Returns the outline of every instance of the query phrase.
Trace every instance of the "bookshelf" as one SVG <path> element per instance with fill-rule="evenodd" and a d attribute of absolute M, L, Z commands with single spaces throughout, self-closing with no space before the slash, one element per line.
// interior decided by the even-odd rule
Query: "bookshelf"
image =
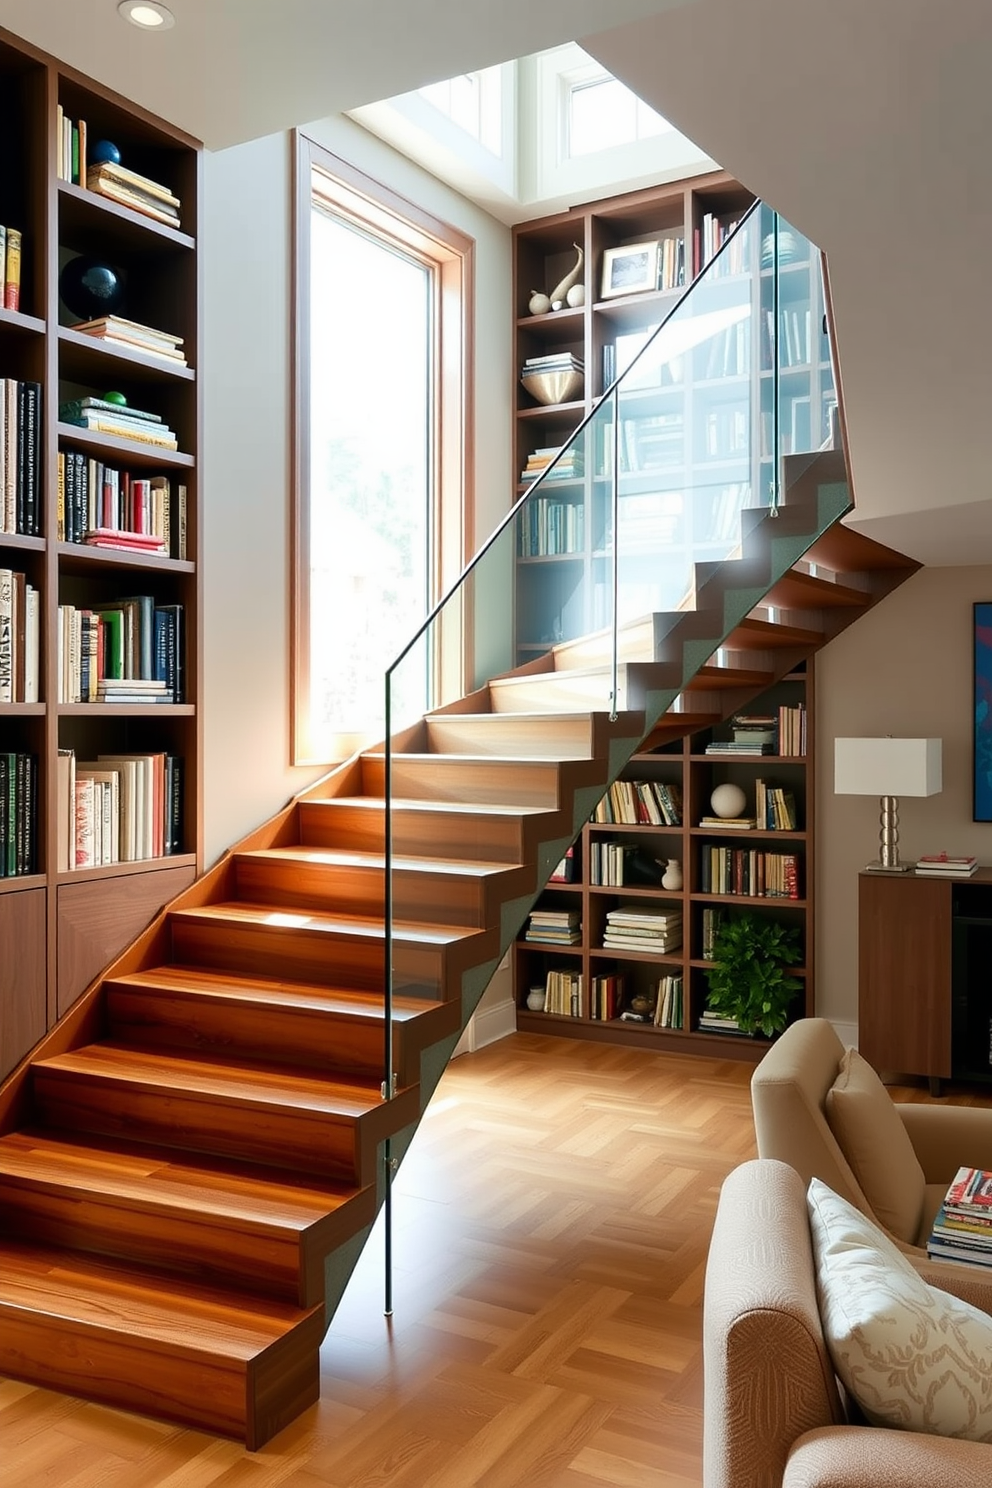
<path fill-rule="evenodd" d="M 682 804 L 679 824 L 586 822 L 571 852 L 571 882 L 550 882 L 534 908 L 571 912 L 582 932 L 577 945 L 544 945 L 522 937 L 514 945 L 514 977 L 518 1026 L 520 1030 L 693 1053 L 718 1051 L 721 1057 L 757 1059 L 769 1043 L 765 1038 L 700 1029 L 707 991 L 705 948 L 712 916 L 745 907 L 800 931 L 802 963 L 788 969 L 803 983 L 789 1014 L 794 1018 L 813 1015 L 814 770 L 813 665 L 811 659 L 756 698 L 744 711 L 798 719 L 805 712 L 805 752 L 734 756 L 707 753 L 707 747 L 731 738 L 731 723 L 710 727 L 647 753 L 635 753 L 622 772 L 620 780 L 654 787 L 653 796 Z M 729 783 L 743 789 L 748 817 L 754 816 L 758 783 L 787 792 L 795 805 L 795 830 L 700 826 L 716 786 Z M 681 943 L 657 955 L 606 948 L 607 916 L 620 908 L 681 918 Z M 736 891 L 724 892 L 705 867 L 709 853 L 752 854 L 751 871 L 756 875 L 757 855 L 790 857 L 795 863 L 793 897 L 770 897 L 776 880 L 766 873 L 763 892 L 746 892 L 742 866 L 737 869 Z M 681 979 L 682 1027 L 623 1019 L 634 998 L 653 1000 L 663 978 Z M 527 1003 L 530 992 L 545 984 L 549 971 L 580 976 L 582 989 L 574 988 L 567 1013 L 539 1011 Z M 682 867 L 682 887 L 669 889 L 641 878 L 652 860 L 664 868 L 673 859 Z M 625 884 L 602 883 L 604 854 L 612 848 L 634 870 Z M 607 978 L 623 977 L 623 993 L 611 1010 Z M 779 724 L 774 745 L 778 750 L 785 737 Z M 727 889 L 735 888 L 733 869 Z"/>
<path fill-rule="evenodd" d="M 828 438 L 833 383 L 818 265 L 806 242 L 782 227 L 779 242 L 779 296 L 774 305 L 773 272 L 762 236 L 768 221 L 754 217 L 743 242 L 727 251 L 705 292 L 707 312 L 729 312 L 746 302 L 746 314 L 622 394 L 619 405 L 621 555 L 624 589 L 651 595 L 650 609 L 674 608 L 683 597 L 689 561 L 722 558 L 737 539 L 739 506 L 761 503 L 772 481 L 776 398 L 781 451 L 816 449 Z M 547 451 L 563 445 L 661 321 L 753 201 L 751 193 L 725 173 L 717 172 L 594 203 L 514 227 L 514 451 L 517 499 L 533 484 L 522 476 Z M 543 482 L 518 525 L 515 600 L 516 661 L 525 663 L 555 644 L 608 624 L 610 482 L 592 429 L 573 468 Z M 541 405 L 519 382 L 526 363 L 555 356 L 583 363 L 584 377 L 565 404 Z M 638 243 L 657 245 L 656 289 L 613 294 L 604 276 L 607 253 Z M 532 316 L 527 308 L 534 290 L 548 291 L 576 261 L 575 244 L 583 248 L 585 303 Z M 779 377 L 773 375 L 772 352 L 776 313 Z"/>
<path fill-rule="evenodd" d="M 15 449 L 19 492 L 13 520 L 0 522 L 0 571 L 18 575 L 22 593 L 36 592 L 36 639 L 28 647 L 23 624 L 18 642 L 23 677 L 9 701 L 0 699 L 2 751 L 32 761 L 12 800 L 22 843 L 0 880 L 0 1078 L 4 1077 L 72 1004 L 94 976 L 200 870 L 202 859 L 198 494 L 201 406 L 199 373 L 201 268 L 197 245 L 202 161 L 197 141 L 0 29 L 0 120 L 6 145 L 0 181 L 0 223 L 22 233 L 18 306 L 0 309 L 0 379 L 33 389 L 36 439 L 14 424 L 5 447 Z M 109 783 L 100 866 L 69 867 L 64 832 L 70 827 L 59 760 L 72 751 L 80 764 L 111 755 L 178 759 L 173 841 L 148 844 L 161 854 L 111 862 Z M 113 612 L 135 596 L 149 609 L 181 617 L 170 665 L 182 664 L 182 686 L 167 685 L 169 701 L 82 700 L 64 678 L 75 658 L 66 610 Z M 110 342 L 74 328 L 85 316 L 71 313 L 58 291 L 64 266 L 81 258 L 112 267 L 126 290 L 118 315 L 181 339 L 181 356 L 168 357 L 144 345 Z M 85 125 L 88 150 L 103 140 L 116 145 L 123 167 L 167 189 L 181 203 L 177 221 L 166 221 L 63 177 L 59 134 L 62 118 Z M 69 458 L 103 487 L 108 470 L 119 478 L 112 527 L 146 533 L 144 546 L 82 541 L 93 520 L 105 527 L 98 505 L 85 511 L 74 541 L 66 541 L 64 469 Z M 121 393 L 129 408 L 147 412 L 175 433 L 174 448 L 60 419 L 60 404 Z M 149 765 L 149 814 L 165 819 L 164 766 Z M 104 630 L 93 624 L 93 671 L 105 670 Z M 149 529 L 152 482 L 157 487 L 156 521 L 166 540 L 153 543 Z M 168 623 L 151 621 L 164 647 Z M 170 493 L 168 521 L 162 509 L 166 484 Z"/>

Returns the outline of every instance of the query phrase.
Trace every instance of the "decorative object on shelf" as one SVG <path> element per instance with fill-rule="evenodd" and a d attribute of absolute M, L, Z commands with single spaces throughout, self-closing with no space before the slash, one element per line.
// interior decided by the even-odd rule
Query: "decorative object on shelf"
<path fill-rule="evenodd" d="M 795 262 L 800 258 L 800 243 L 796 235 L 788 229 L 780 227 L 777 234 L 778 242 L 778 261 L 780 265 Z M 761 268 L 770 268 L 775 263 L 775 252 L 776 232 L 770 232 L 763 238 L 761 249 Z"/>
<path fill-rule="evenodd" d="M 546 998 L 546 990 L 544 986 L 540 985 L 535 985 L 530 987 L 526 999 L 526 1004 L 529 1010 L 537 1012 L 543 1012 L 545 1008 Z"/>
<path fill-rule="evenodd" d="M 656 996 L 637 994 L 630 998 L 630 1011 L 644 1017 L 653 1016 L 656 1005 Z"/>
<path fill-rule="evenodd" d="M 66 307 L 82 320 L 86 321 L 101 315 L 112 314 L 123 308 L 125 300 L 125 289 L 123 276 L 120 270 L 101 260 L 85 254 L 67 261 L 59 276 L 59 293 Z"/>
<path fill-rule="evenodd" d="M 973 639 L 974 647 L 974 706 L 973 777 L 973 820 L 983 822 L 992 821 L 992 602 L 979 602 L 974 605 Z"/>
<path fill-rule="evenodd" d="M 799 928 L 784 925 L 754 910 L 730 911 L 716 928 L 713 941 L 713 965 L 706 972 L 709 988 L 709 1010 L 720 1017 L 732 1020 L 741 1033 L 773 1036 L 785 1027 L 789 1008 L 802 987 L 801 981 L 785 969 L 801 960 Z"/>
<path fill-rule="evenodd" d="M 528 304 L 528 309 L 531 314 L 536 316 L 547 313 L 552 309 L 552 303 L 550 297 L 542 292 L 534 290 L 531 294 Z"/>
<path fill-rule="evenodd" d="M 581 283 L 576 283 L 569 288 L 566 294 L 566 304 L 571 308 L 579 308 L 585 304 L 585 286 Z"/>
<path fill-rule="evenodd" d="M 727 782 L 717 786 L 713 791 L 710 798 L 710 804 L 715 817 L 731 819 L 743 817 L 747 798 L 741 786 Z"/>
<path fill-rule="evenodd" d="M 584 363 L 570 352 L 527 358 L 521 372 L 521 383 L 535 400 L 545 406 L 569 402 L 581 396 L 584 379 Z"/>
<path fill-rule="evenodd" d="M 661 882 L 663 888 L 675 891 L 683 888 L 683 877 L 680 859 L 669 858 Z"/>
<path fill-rule="evenodd" d="M 865 866 L 868 872 L 908 872 L 914 868 L 913 862 L 900 862 L 898 846 L 898 796 L 927 797 L 941 792 L 941 739 L 872 737 L 868 738 L 836 738 L 835 743 L 835 767 L 834 790 L 836 794 L 877 795 L 880 799 L 880 839 L 879 858 Z"/>
<path fill-rule="evenodd" d="M 657 289 L 660 244 L 657 239 L 604 250 L 601 295 L 603 299 Z"/>
<path fill-rule="evenodd" d="M 119 164 L 121 159 L 120 150 L 115 144 L 107 140 L 99 140 L 88 151 L 89 162 L 95 164 L 106 163 Z"/>
<path fill-rule="evenodd" d="M 584 262 L 584 254 L 582 249 L 578 244 L 572 243 L 577 255 L 576 264 L 555 286 L 550 292 L 551 309 L 555 310 L 560 309 L 565 305 L 566 301 L 571 305 L 577 303 L 566 299 L 572 288 L 578 286 L 580 281 Z"/>

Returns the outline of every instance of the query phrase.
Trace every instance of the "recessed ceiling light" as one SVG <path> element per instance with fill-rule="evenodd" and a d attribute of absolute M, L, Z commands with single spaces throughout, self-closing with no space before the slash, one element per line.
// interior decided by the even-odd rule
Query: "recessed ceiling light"
<path fill-rule="evenodd" d="M 135 25 L 146 30 L 164 30 L 173 27 L 175 23 L 175 17 L 169 9 L 155 0 L 121 0 L 118 6 L 119 14 Z"/>

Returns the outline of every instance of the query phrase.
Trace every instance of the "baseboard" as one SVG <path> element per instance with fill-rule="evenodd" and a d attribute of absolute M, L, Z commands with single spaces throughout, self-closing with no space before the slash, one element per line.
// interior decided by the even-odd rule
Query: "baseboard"
<path fill-rule="evenodd" d="M 454 1051 L 454 1057 L 464 1053 L 474 1052 L 506 1037 L 516 1031 L 516 1009 L 513 1000 L 508 998 L 491 1006 L 482 1006 L 470 1018 Z"/>

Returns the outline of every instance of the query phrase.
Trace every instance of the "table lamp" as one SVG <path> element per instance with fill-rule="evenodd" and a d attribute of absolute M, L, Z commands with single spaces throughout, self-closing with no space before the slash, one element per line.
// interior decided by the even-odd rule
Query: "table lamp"
<path fill-rule="evenodd" d="M 880 799 L 880 844 L 878 860 L 865 865 L 868 872 L 908 872 L 914 864 L 900 862 L 898 852 L 898 797 L 903 796 L 929 796 L 941 792 L 941 739 L 872 737 L 868 738 L 836 738 L 835 743 L 835 793 L 877 795 Z"/>

